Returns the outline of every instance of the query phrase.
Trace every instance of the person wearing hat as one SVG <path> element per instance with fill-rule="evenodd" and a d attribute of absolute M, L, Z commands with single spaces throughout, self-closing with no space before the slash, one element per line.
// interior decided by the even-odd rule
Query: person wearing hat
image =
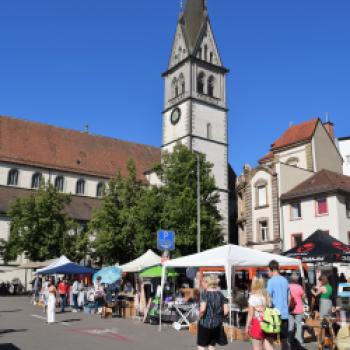
<path fill-rule="evenodd" d="M 289 286 L 290 292 L 289 315 L 289 328 L 290 342 L 292 345 L 292 340 L 294 340 L 295 328 L 296 332 L 295 339 L 300 343 L 298 344 L 303 344 L 302 324 L 304 315 L 304 304 L 305 292 L 303 288 L 299 283 L 299 276 L 295 273 L 293 273 L 290 278 L 290 282 Z"/>

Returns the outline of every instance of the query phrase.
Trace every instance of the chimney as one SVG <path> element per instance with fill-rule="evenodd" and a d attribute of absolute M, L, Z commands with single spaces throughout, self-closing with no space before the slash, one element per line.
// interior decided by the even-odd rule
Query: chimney
<path fill-rule="evenodd" d="M 326 121 L 328 122 L 323 123 L 323 125 L 326 129 L 329 135 L 331 136 L 332 140 L 334 140 L 334 124 L 332 122 Z"/>

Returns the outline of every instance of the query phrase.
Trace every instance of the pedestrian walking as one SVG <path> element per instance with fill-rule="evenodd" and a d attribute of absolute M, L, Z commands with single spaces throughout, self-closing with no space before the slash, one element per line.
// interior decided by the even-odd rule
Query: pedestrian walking
<path fill-rule="evenodd" d="M 305 292 L 303 288 L 299 283 L 299 278 L 297 274 L 293 273 L 290 278 L 290 282 L 289 286 L 290 292 L 290 300 L 289 309 L 290 313 L 289 318 L 289 327 L 290 343 L 293 343 L 294 337 L 299 343 L 299 345 L 303 345 L 302 324 L 304 316 L 304 304 Z"/>
<path fill-rule="evenodd" d="M 320 298 L 319 304 L 320 318 L 322 319 L 327 316 L 331 315 L 332 309 L 332 301 L 333 289 L 329 282 L 329 278 L 325 275 L 321 275 L 319 279 L 319 286 L 315 287 L 312 291 L 312 293 L 315 297 L 319 296 Z"/>
<path fill-rule="evenodd" d="M 44 283 L 43 282 L 42 293 L 44 305 L 44 313 L 48 312 L 47 311 L 48 302 L 49 294 L 49 290 L 50 282 L 48 277 L 46 277 Z"/>
<path fill-rule="evenodd" d="M 60 299 L 61 313 L 64 313 L 66 304 L 66 300 L 67 296 L 66 297 L 67 288 L 66 284 L 64 280 L 61 280 L 58 285 L 58 291 Z"/>
<path fill-rule="evenodd" d="M 48 296 L 47 315 L 47 323 L 50 324 L 55 323 L 55 319 L 56 299 L 56 289 L 54 285 L 55 284 L 50 283 L 48 289 Z"/>
<path fill-rule="evenodd" d="M 290 296 L 289 285 L 287 279 L 280 275 L 279 264 L 277 261 L 273 260 L 269 263 L 269 268 L 268 273 L 270 277 L 267 286 L 267 291 L 271 298 L 272 304 L 274 308 L 278 309 L 281 315 L 281 331 L 280 335 L 281 345 L 282 350 L 288 350 L 289 348 L 288 340 L 289 324 L 289 304 Z"/>
<path fill-rule="evenodd" d="M 78 279 L 79 278 L 75 278 L 74 282 L 71 289 L 73 300 L 73 312 L 77 312 L 79 310 L 78 301 L 78 297 L 81 290 L 81 285 Z"/>
<path fill-rule="evenodd" d="M 202 292 L 200 300 L 200 309 L 197 338 L 198 350 L 203 350 L 207 349 L 211 350 L 215 350 L 215 345 L 227 345 L 227 339 L 224 332 L 223 323 L 223 317 L 229 313 L 227 299 L 225 299 L 218 286 L 219 280 L 215 274 L 204 278 L 204 283 L 205 291 Z"/>
<path fill-rule="evenodd" d="M 252 282 L 251 291 L 250 296 L 248 300 L 248 314 L 245 331 L 246 335 L 252 339 L 253 350 L 262 350 L 263 348 L 266 350 L 273 350 L 273 339 L 269 339 L 269 337 L 262 331 L 260 323 L 263 321 L 264 313 L 265 310 L 268 305 L 268 295 L 265 286 L 265 282 L 263 278 L 259 278 L 255 277 Z"/>

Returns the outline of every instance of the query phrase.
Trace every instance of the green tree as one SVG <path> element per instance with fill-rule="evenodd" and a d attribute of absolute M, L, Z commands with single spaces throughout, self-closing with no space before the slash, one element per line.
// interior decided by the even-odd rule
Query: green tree
<path fill-rule="evenodd" d="M 89 231 L 93 238 L 92 248 L 94 257 L 99 259 L 101 264 L 111 264 L 116 262 L 123 263 L 128 261 L 136 256 L 135 240 L 138 221 L 136 208 L 144 194 L 144 184 L 137 179 L 135 163 L 130 160 L 127 165 L 128 173 L 127 177 L 123 177 L 120 173 L 113 179 L 109 182 L 104 195 L 101 208 L 95 212 L 89 225 Z"/>
<path fill-rule="evenodd" d="M 71 199 L 69 195 L 58 193 L 56 189 L 50 184 L 42 184 L 40 188 L 36 193 L 24 198 L 17 198 L 10 208 L 8 213 L 10 220 L 10 231 L 9 238 L 4 247 L 3 257 L 5 261 L 15 260 L 19 254 L 25 253 L 27 257 L 33 261 L 42 261 L 58 257 L 62 254 L 68 253 L 72 250 L 76 250 L 75 244 L 78 239 L 72 239 L 74 230 L 77 230 L 77 224 L 72 220 L 68 218 L 64 211 L 65 206 L 69 204 Z"/>
<path fill-rule="evenodd" d="M 176 255 L 186 255 L 196 252 L 197 242 L 197 155 L 181 144 L 177 144 L 172 152 L 163 155 L 162 162 L 159 166 L 157 172 L 164 184 L 162 188 L 164 204 L 161 217 L 160 226 L 165 229 L 176 231 Z M 219 200 L 219 196 L 216 190 L 215 182 L 214 178 L 211 174 L 212 164 L 206 161 L 205 155 L 200 154 L 200 180 L 201 194 L 200 198 L 201 206 L 201 245 L 202 249 L 208 249 L 224 243 L 220 228 L 220 222 L 221 218 L 217 208 Z"/>

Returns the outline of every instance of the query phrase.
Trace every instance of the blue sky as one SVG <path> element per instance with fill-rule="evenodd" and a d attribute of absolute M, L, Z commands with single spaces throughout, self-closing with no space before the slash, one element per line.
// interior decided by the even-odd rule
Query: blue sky
<path fill-rule="evenodd" d="M 160 74 L 166 69 L 179 11 L 179 0 L 138 0 L 132 1 L 110 0 L 13 0 L 0 2 L 0 114 L 14 116 L 79 130 L 88 122 L 91 132 L 137 142 L 161 146 L 161 113 L 163 105 L 163 82 Z M 334 123 L 337 136 L 349 136 L 350 130 L 350 0 L 208 0 L 210 17 L 223 61 L 230 70 L 228 81 L 230 162 L 239 173 L 244 163 L 255 164 L 258 158 L 266 153 L 270 145 L 288 126 L 289 122 L 298 123 L 316 116 L 324 118 L 326 112 Z"/>

